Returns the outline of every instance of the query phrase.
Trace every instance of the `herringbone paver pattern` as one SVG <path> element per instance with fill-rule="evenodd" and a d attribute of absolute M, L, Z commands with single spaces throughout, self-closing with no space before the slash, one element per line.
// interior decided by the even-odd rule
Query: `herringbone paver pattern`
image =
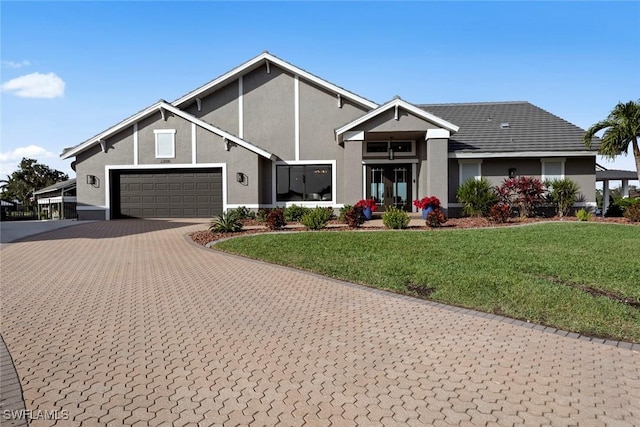
<path fill-rule="evenodd" d="M 170 425 L 269 425 L 500 426 L 632 426 L 640 424 L 640 354 L 633 350 L 565 337 L 444 309 L 426 303 L 203 249 L 187 242 L 182 235 L 205 225 L 176 221 L 142 221 L 126 220 L 86 224 L 56 231 L 1 248 L 2 333 L 21 380 L 27 410 L 68 411 L 69 420 L 59 420 L 56 425 L 124 425 L 147 426 Z M 35 419 L 32 426 L 53 425 L 55 421 Z"/>

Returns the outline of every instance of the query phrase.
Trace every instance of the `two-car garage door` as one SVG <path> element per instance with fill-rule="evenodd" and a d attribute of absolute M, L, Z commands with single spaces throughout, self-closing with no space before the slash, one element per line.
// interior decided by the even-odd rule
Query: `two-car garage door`
<path fill-rule="evenodd" d="M 113 213 L 115 218 L 209 218 L 221 214 L 223 206 L 222 181 L 222 171 L 219 167 L 210 169 L 161 169 L 112 171 L 111 180 Z"/>

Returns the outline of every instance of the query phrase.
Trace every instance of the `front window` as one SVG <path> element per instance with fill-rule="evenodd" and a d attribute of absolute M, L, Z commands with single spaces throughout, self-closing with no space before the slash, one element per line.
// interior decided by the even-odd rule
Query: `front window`
<path fill-rule="evenodd" d="M 460 168 L 459 175 L 460 173 L 460 186 L 465 182 L 470 179 L 474 179 L 479 180 L 481 177 L 481 162 L 477 161 L 467 162 L 462 162 L 462 160 L 459 164 Z"/>
<path fill-rule="evenodd" d="M 332 190 L 332 165 L 276 165 L 276 172 L 277 202 L 302 201 L 332 201 L 333 197 Z"/>
<path fill-rule="evenodd" d="M 555 159 L 551 160 L 542 159 L 542 181 L 560 180 L 564 178 L 564 163 L 565 163 L 563 159 Z"/>

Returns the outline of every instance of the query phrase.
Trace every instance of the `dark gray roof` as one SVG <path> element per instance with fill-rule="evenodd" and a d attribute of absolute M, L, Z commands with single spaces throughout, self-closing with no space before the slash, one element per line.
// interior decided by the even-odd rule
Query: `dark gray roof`
<path fill-rule="evenodd" d="M 584 130 L 528 102 L 519 101 L 515 102 L 501 102 L 450 104 L 431 104 L 417 105 L 422 109 L 446 120 L 460 127 L 459 131 L 450 137 L 449 151 L 478 152 L 554 151 L 583 151 L 587 150 L 582 141 Z M 597 150 L 599 140 L 595 137 L 591 150 Z"/>
<path fill-rule="evenodd" d="M 611 180 L 637 180 L 639 175 L 634 171 L 620 170 L 608 169 L 603 170 L 596 170 L 596 181 Z"/>
<path fill-rule="evenodd" d="M 76 187 L 76 178 L 73 178 L 68 180 L 62 181 L 41 189 L 34 192 L 34 195 L 41 194 L 61 189 L 74 188 Z"/>

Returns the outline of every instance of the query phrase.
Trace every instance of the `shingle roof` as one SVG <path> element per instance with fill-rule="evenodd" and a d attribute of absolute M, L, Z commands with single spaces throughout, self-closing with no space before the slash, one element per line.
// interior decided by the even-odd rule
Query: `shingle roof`
<path fill-rule="evenodd" d="M 469 103 L 459 104 L 429 104 L 417 105 L 422 109 L 459 126 L 459 131 L 450 137 L 449 151 L 477 152 L 556 151 L 588 151 L 582 141 L 584 130 L 528 102 L 518 101 L 512 102 Z M 597 150 L 599 140 L 595 137 L 592 150 Z"/>
<path fill-rule="evenodd" d="M 72 178 L 67 180 L 58 182 L 54 184 L 36 191 L 35 190 L 34 195 L 41 194 L 65 188 L 75 187 L 76 185 L 76 178 Z"/>

